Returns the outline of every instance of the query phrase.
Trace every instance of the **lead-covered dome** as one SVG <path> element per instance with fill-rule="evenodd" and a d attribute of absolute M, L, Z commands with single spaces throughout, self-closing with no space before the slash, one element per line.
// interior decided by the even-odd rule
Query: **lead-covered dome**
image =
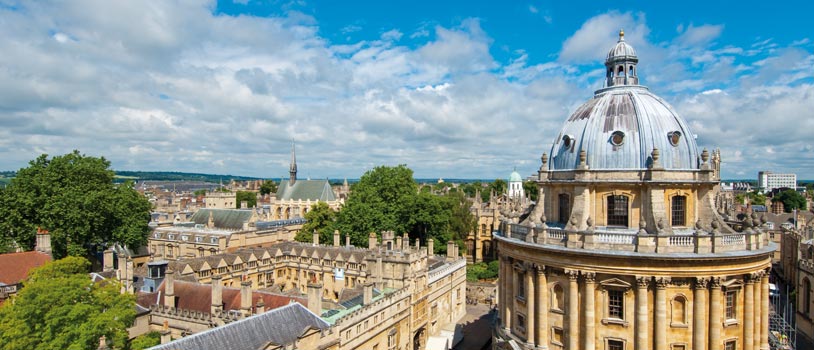
<path fill-rule="evenodd" d="M 624 42 L 624 33 L 620 31 L 620 40 L 611 50 L 605 63 L 608 69 L 606 87 L 595 92 L 594 97 L 578 108 L 568 119 L 552 145 L 549 170 L 572 170 L 580 168 L 580 152 L 585 151 L 585 165 L 592 170 L 636 170 L 649 168 L 653 161 L 652 155 L 654 148 L 659 150 L 658 165 L 666 169 L 696 170 L 700 168 L 697 146 L 693 134 L 686 123 L 670 105 L 643 86 L 638 85 L 637 68 L 638 59 L 632 47 Z"/>

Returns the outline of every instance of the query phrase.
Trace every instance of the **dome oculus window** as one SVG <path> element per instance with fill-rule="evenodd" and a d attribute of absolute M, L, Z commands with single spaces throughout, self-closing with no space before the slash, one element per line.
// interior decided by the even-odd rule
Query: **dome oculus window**
<path fill-rule="evenodd" d="M 668 139 L 671 145 L 676 147 L 679 143 L 681 139 L 681 132 L 677 131 L 673 131 L 673 132 L 668 133 Z"/>
<path fill-rule="evenodd" d="M 566 149 L 570 149 L 573 145 L 574 141 L 572 137 L 569 135 L 564 135 L 562 141 L 563 139 L 563 144 Z"/>
<path fill-rule="evenodd" d="M 625 135 L 624 132 L 620 131 L 614 131 L 611 135 L 610 139 L 611 143 L 615 146 L 621 146 L 624 142 Z"/>

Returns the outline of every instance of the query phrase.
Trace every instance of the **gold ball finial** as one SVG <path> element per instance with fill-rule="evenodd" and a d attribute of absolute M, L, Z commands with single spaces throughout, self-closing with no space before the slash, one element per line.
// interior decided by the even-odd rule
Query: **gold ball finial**
<path fill-rule="evenodd" d="M 624 31 L 625 30 L 621 29 L 620 28 L 619 35 L 620 40 L 623 40 L 624 38 Z"/>

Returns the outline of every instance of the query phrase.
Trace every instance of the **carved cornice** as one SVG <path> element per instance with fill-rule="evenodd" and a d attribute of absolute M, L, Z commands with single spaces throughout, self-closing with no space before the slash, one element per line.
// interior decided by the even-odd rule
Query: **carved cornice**
<path fill-rule="evenodd" d="M 659 277 L 655 279 L 656 287 L 658 289 L 666 289 L 667 286 L 671 284 L 671 279 L 668 277 Z"/>

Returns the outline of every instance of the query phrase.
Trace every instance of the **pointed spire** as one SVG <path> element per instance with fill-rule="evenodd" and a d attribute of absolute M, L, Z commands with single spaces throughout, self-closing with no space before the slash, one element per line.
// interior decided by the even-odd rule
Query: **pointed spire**
<path fill-rule="evenodd" d="M 294 141 L 292 138 L 291 153 L 291 157 L 289 173 L 290 176 L 289 181 L 289 186 L 293 186 L 296 181 L 297 173 L 297 168 L 295 150 L 295 146 Z"/>

